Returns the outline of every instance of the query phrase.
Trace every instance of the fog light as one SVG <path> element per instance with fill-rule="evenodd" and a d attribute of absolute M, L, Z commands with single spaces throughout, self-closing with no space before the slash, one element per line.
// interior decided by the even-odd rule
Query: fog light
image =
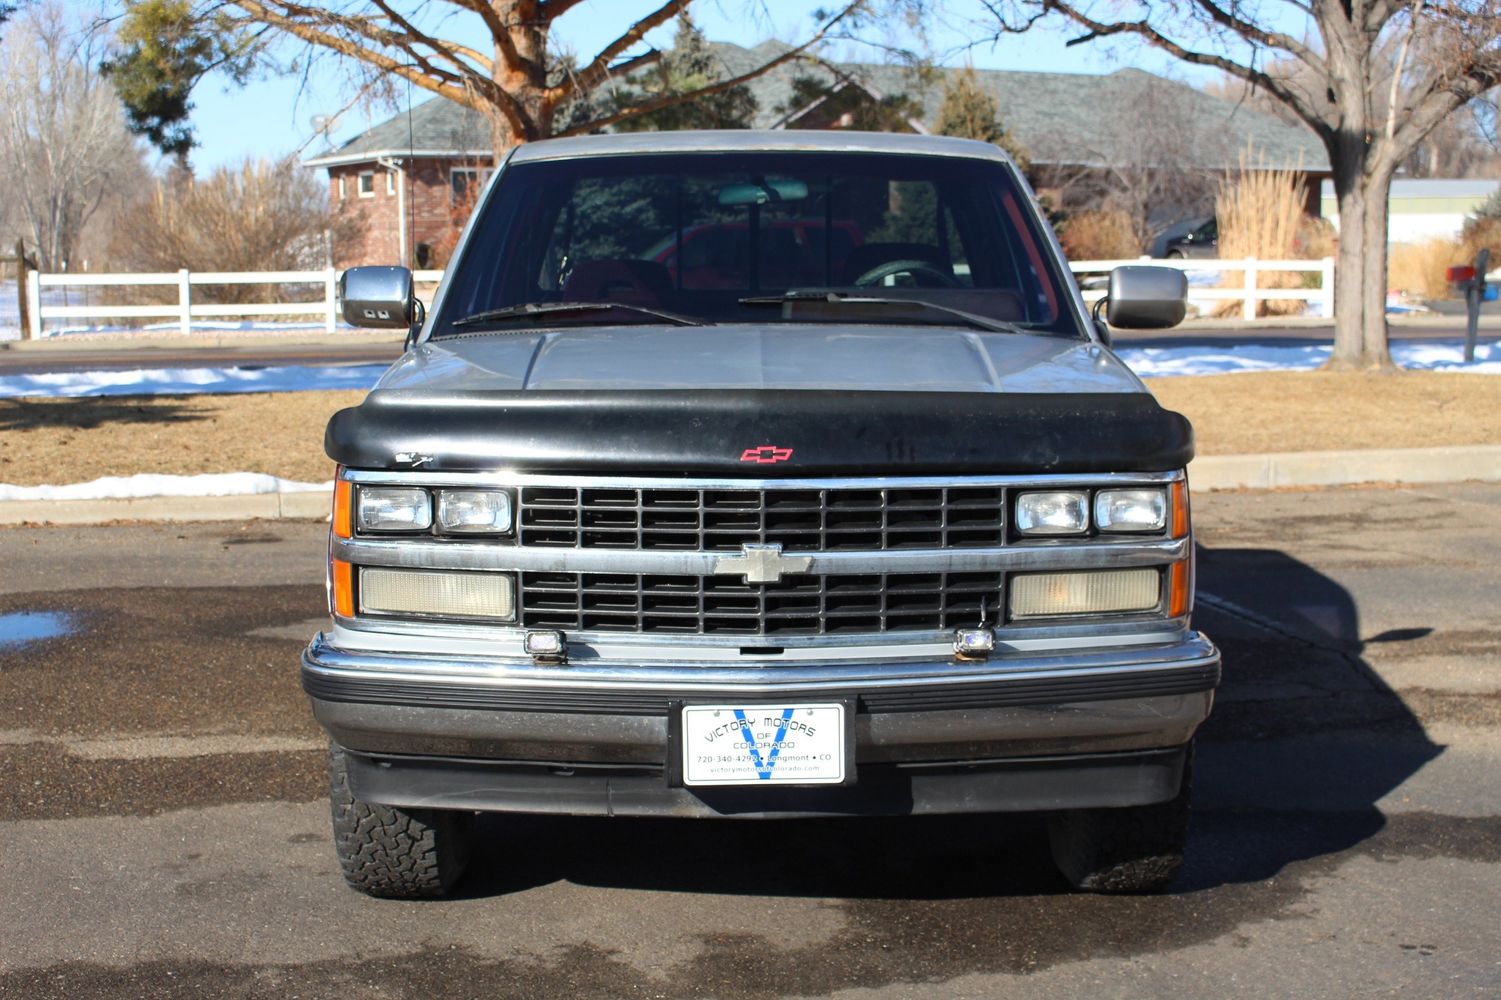
<path fill-rule="evenodd" d="M 1018 532 L 1024 535 L 1068 535 L 1085 533 L 1089 527 L 1088 493 L 1073 491 L 1023 493 L 1017 498 L 1015 522 Z"/>
<path fill-rule="evenodd" d="M 357 493 L 357 529 L 362 532 L 408 532 L 428 530 L 432 524 L 432 508 L 431 499 L 426 489 L 410 488 L 361 487 Z"/>
<path fill-rule="evenodd" d="M 536 660 L 543 662 L 562 662 L 566 657 L 566 638 L 561 631 L 539 631 L 527 631 L 524 637 L 524 651 Z"/>
<path fill-rule="evenodd" d="M 437 523 L 441 532 L 460 534 L 507 534 L 512 529 L 512 508 L 510 495 L 502 490 L 458 490 L 444 489 L 438 493 Z"/>
<path fill-rule="evenodd" d="M 376 568 L 366 567 L 361 570 L 359 600 L 362 612 L 484 619 L 509 622 L 515 616 L 514 583 L 512 575 L 500 573 L 454 572 Z"/>
<path fill-rule="evenodd" d="M 994 650 L 995 638 L 992 630 L 984 628 L 962 629 L 955 632 L 954 647 L 956 655 L 962 659 L 984 659 Z"/>
<path fill-rule="evenodd" d="M 1094 518 L 1097 528 L 1103 532 L 1159 532 L 1166 526 L 1167 500 L 1163 489 L 1144 489 L 1121 489 L 1101 490 L 1096 494 L 1094 504 Z"/>
<path fill-rule="evenodd" d="M 1013 618 L 1110 613 L 1153 610 L 1159 606 L 1161 599 L 1160 573 L 1156 568 L 1126 570 L 1027 574 L 1013 575 L 1010 584 L 1010 611 Z"/>

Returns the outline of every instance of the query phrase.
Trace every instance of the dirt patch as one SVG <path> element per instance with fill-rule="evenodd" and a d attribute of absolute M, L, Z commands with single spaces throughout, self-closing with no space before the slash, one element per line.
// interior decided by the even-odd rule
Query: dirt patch
<path fill-rule="evenodd" d="M 82 482 L 103 476 L 139 473 L 190 474 L 238 471 L 264 472 L 300 481 L 327 480 L 332 467 L 322 450 L 323 428 L 333 411 L 360 402 L 361 391 L 266 394 L 0 400 L 0 482 L 18 485 Z M 1367 374 L 1300 371 L 1150 379 L 1149 386 L 1166 407 L 1183 412 L 1195 423 L 1199 455 L 1315 450 L 1422 447 L 1445 444 L 1501 443 L 1501 377 L 1445 373 Z"/>
<path fill-rule="evenodd" d="M 330 415 L 341 408 L 357 404 L 365 394 L 360 391 L 298 393 L 0 400 L 0 482 L 23 486 L 85 482 L 99 477 L 151 473 L 187 475 L 242 471 L 269 473 L 294 480 L 316 482 L 330 478 L 333 464 L 323 453 L 323 431 Z"/>
<path fill-rule="evenodd" d="M 1270 452 L 1421 447 L 1501 443 L 1501 377 L 1468 374 L 1415 372 L 1390 375 L 1316 371 L 1240 374 L 1149 379 L 1147 384 L 1164 406 L 1181 412 L 1193 422 L 1200 456 Z"/>

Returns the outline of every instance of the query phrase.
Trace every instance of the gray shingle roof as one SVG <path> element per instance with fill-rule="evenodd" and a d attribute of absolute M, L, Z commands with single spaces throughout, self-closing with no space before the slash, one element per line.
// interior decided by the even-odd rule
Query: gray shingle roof
<path fill-rule="evenodd" d="M 1329 164 L 1322 144 L 1310 130 L 1138 69 L 1122 69 L 1106 75 L 977 69 L 978 82 L 996 98 L 1003 121 L 1037 163 L 1087 166 L 1172 164 L 1215 170 L 1237 167 L 1249 146 L 1251 163 L 1326 172 Z M 489 129 L 482 115 L 437 97 L 413 108 L 410 147 L 420 152 L 473 154 L 487 149 Z M 924 127 L 936 119 L 949 69 L 920 73 L 903 66 L 848 63 L 837 68 L 865 88 L 883 96 L 904 94 L 921 105 Z M 834 75 L 821 65 L 800 60 L 781 65 L 748 85 L 758 101 L 757 128 L 781 127 L 787 116 L 776 110 L 790 102 L 794 79 L 801 74 L 832 82 Z M 328 165 L 388 153 L 404 153 L 409 147 L 407 115 L 401 114 L 342 145 L 308 160 L 309 165 Z M 728 76 L 748 72 L 786 49 L 780 42 L 765 42 L 751 49 L 722 42 L 713 46 Z"/>

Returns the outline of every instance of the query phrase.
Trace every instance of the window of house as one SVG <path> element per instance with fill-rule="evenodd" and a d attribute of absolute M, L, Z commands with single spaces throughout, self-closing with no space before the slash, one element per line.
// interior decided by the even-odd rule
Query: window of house
<path fill-rule="evenodd" d="M 361 198 L 373 197 L 375 188 L 373 171 L 362 172 L 358 176 L 358 193 Z"/>
<path fill-rule="evenodd" d="M 386 172 L 386 194 L 389 196 L 394 196 L 396 192 L 396 173 L 393 169 Z"/>
<path fill-rule="evenodd" d="M 467 167 L 456 167 L 450 169 L 451 200 L 454 205 L 462 204 L 475 197 L 481 178 L 479 168 Z"/>
<path fill-rule="evenodd" d="M 337 197 L 342 201 L 346 196 L 346 188 L 345 177 L 341 175 L 337 179 Z"/>

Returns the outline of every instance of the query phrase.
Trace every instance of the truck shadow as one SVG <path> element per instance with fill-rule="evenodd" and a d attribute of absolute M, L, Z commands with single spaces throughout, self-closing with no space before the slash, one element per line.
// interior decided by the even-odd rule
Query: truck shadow
<path fill-rule="evenodd" d="M 1201 550 L 1197 625 L 1224 650 L 1224 678 L 1214 713 L 1198 737 L 1194 825 L 1189 857 L 1173 895 L 1255 884 L 1346 855 L 1379 836 L 1386 824 L 1377 802 L 1441 752 L 1408 706 L 1365 662 L 1359 609 L 1345 588 L 1287 553 L 1273 550 Z M 488 895 L 560 880 L 586 885 L 736 895 L 927 901 L 1069 894 L 1051 864 L 1039 816 L 1019 815 L 896 819 L 715 822 L 484 817 L 479 836 L 526 865 L 478 863 L 464 887 L 469 894 Z M 1385 643 L 1421 637 L 1426 630 L 1415 623 L 1374 637 Z M 1266 901 L 1285 903 L 1283 886 Z"/>

